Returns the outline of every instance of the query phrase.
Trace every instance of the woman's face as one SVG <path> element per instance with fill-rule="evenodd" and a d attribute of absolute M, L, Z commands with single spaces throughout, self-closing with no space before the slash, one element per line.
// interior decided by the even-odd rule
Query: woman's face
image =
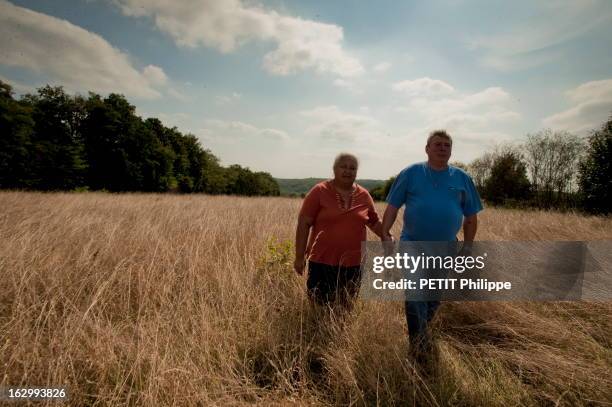
<path fill-rule="evenodd" d="M 358 165 L 356 161 L 350 158 L 344 158 L 338 162 L 338 164 L 334 168 L 334 176 L 336 181 L 347 185 L 351 184 L 355 181 L 357 173 Z"/>

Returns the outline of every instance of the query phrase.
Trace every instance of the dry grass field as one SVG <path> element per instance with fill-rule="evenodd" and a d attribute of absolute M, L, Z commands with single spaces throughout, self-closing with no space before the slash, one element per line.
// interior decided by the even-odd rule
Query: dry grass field
<path fill-rule="evenodd" d="M 304 292 L 304 279 L 293 274 L 291 245 L 300 199 L 123 194 L 57 194 L 1 192 L 0 203 L 0 386 L 68 386 L 72 405 L 235 405 L 252 404 L 476 406 L 551 405 L 575 406 L 612 405 L 612 303 L 444 303 L 432 325 L 438 359 L 430 376 L 419 375 L 408 360 L 403 304 L 358 301 L 350 315 L 342 318 L 325 310 L 311 308 Z M 568 214 L 489 209 L 482 212 L 478 238 L 482 240 L 583 240 L 612 239 L 612 220 Z"/>

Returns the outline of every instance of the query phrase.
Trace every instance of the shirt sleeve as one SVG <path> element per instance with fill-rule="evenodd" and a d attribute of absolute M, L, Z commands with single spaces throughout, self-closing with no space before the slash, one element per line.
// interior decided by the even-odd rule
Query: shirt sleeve
<path fill-rule="evenodd" d="M 406 174 L 406 169 L 398 174 L 392 186 L 386 199 L 387 203 L 399 209 L 404 203 L 405 203 L 408 189 L 408 178 Z"/>
<path fill-rule="evenodd" d="M 321 193 L 319 185 L 315 185 L 307 194 L 304 199 L 302 205 L 299 215 L 302 216 L 306 216 L 315 219 L 321 207 L 320 202 L 320 197 Z"/>
<path fill-rule="evenodd" d="M 483 208 L 480 197 L 476 188 L 471 178 L 466 173 L 466 182 L 465 180 L 466 188 L 466 198 L 463 205 L 463 213 L 465 217 L 471 216 L 481 211 Z"/>

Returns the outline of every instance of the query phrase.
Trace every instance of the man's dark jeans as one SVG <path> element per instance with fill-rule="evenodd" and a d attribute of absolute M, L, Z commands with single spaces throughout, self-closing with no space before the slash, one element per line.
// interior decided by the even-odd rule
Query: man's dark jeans
<path fill-rule="evenodd" d="M 426 349 L 430 346 L 427 330 L 428 325 L 434 316 L 436 311 L 440 304 L 440 301 L 405 301 L 405 311 L 409 334 L 411 348 L 411 352 L 418 352 Z"/>

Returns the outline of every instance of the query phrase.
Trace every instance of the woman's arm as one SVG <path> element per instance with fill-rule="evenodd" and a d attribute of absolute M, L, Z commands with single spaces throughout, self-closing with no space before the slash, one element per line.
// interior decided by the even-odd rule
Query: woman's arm
<path fill-rule="evenodd" d="M 296 230 L 295 245 L 295 254 L 294 269 L 297 274 L 302 275 L 304 270 L 305 264 L 305 255 L 310 229 L 313 223 L 313 218 L 303 215 L 299 215 L 298 222 Z"/>
<path fill-rule="evenodd" d="M 378 236 L 382 241 L 383 235 L 383 230 L 382 223 L 378 214 L 375 208 L 373 199 L 368 191 L 367 195 L 368 201 L 368 218 L 370 220 L 366 224 L 370 230 Z"/>
<path fill-rule="evenodd" d="M 382 239 L 383 233 L 382 224 L 383 223 L 379 220 L 378 219 L 376 223 L 372 225 L 368 224 L 368 228 L 380 238 Z"/>

